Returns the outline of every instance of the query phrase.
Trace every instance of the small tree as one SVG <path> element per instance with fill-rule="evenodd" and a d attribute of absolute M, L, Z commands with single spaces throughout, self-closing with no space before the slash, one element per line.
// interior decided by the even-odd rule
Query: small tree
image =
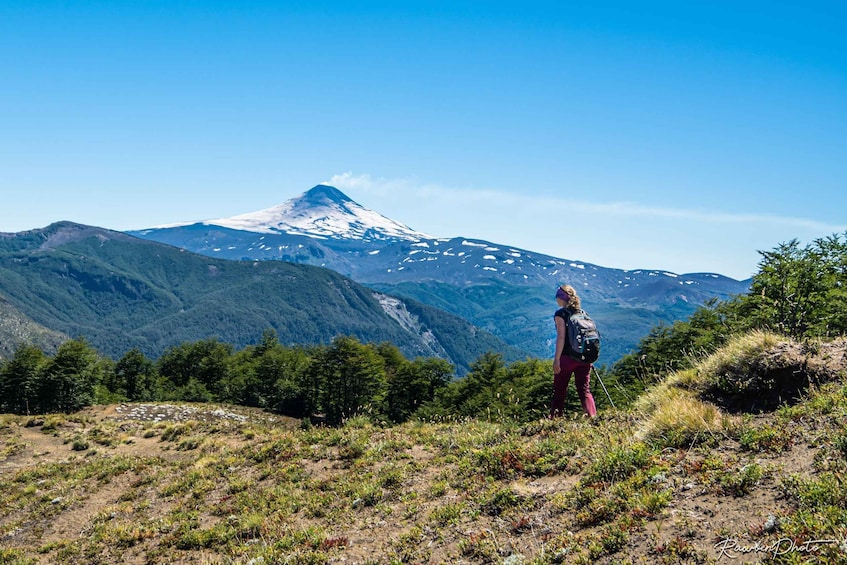
<path fill-rule="evenodd" d="M 56 354 L 46 365 L 40 376 L 38 384 L 38 402 L 41 412 L 73 412 L 91 404 L 93 400 L 95 389 L 102 377 L 102 367 L 97 353 L 82 338 L 65 342 L 58 349 Z"/>
<path fill-rule="evenodd" d="M 346 419 L 363 413 L 366 408 L 380 405 L 385 390 L 384 360 L 371 346 L 363 345 L 353 337 L 344 336 L 336 338 L 319 361 L 322 378 L 322 405 L 326 414 L 327 422 L 331 425 L 339 425 Z"/>
<path fill-rule="evenodd" d="M 398 423 L 406 421 L 424 404 L 433 400 L 437 392 L 447 386 L 454 374 L 455 369 L 448 361 L 436 358 L 418 358 L 411 362 L 407 361 L 399 366 L 389 383 L 386 398 L 386 414 L 391 421 Z"/>
<path fill-rule="evenodd" d="M 471 370 L 459 384 L 457 388 L 458 394 L 456 409 L 458 414 L 471 417 L 484 416 L 496 397 L 495 384 L 502 380 L 506 372 L 506 365 L 501 355 L 493 352 L 487 352 L 478 358 L 471 366 Z"/>
<path fill-rule="evenodd" d="M 200 384 L 205 391 L 210 392 L 214 400 L 228 400 L 229 396 L 226 385 L 228 378 L 229 359 L 233 350 L 232 346 L 214 339 L 206 339 L 191 343 L 183 343 L 169 348 L 160 358 L 157 364 L 159 374 L 170 381 L 176 387 L 177 391 L 182 389 L 196 391 Z M 193 379 L 191 386 L 186 388 Z M 193 391 L 192 396 L 197 396 Z M 205 392 L 200 396 L 205 396 Z"/>
<path fill-rule="evenodd" d="M 130 401 L 148 401 L 157 399 L 156 386 L 156 373 L 154 363 L 143 354 L 138 348 L 134 348 L 125 354 L 115 365 L 111 373 L 104 378 L 109 391 L 125 398 Z"/>
<path fill-rule="evenodd" d="M 548 414 L 552 393 L 552 384 L 553 378 L 551 365 L 548 360 L 529 359 L 515 362 L 508 366 L 505 377 L 497 388 L 496 397 L 492 410 L 496 408 L 502 416 L 519 421 L 528 421 L 537 419 Z"/>
<path fill-rule="evenodd" d="M 262 406 L 292 417 L 301 417 L 309 415 L 315 403 L 309 396 L 309 388 L 306 383 L 311 362 L 311 357 L 307 351 L 301 348 L 286 348 L 278 343 L 274 346 L 262 348 L 261 353 L 254 361 L 251 381 L 253 390 L 249 392 L 249 397 L 257 397 Z"/>
<path fill-rule="evenodd" d="M 41 350 L 33 346 L 25 345 L 16 350 L 12 358 L 0 367 L 0 411 L 18 414 L 28 414 L 41 411 L 39 406 L 37 391 L 40 373 L 48 360 Z"/>

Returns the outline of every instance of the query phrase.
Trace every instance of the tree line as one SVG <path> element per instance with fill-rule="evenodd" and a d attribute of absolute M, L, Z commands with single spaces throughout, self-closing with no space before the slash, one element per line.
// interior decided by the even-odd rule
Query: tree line
<path fill-rule="evenodd" d="M 82 339 L 66 341 L 52 357 L 33 346 L 20 347 L 9 360 L 0 362 L 0 412 L 27 414 L 76 411 L 91 404 L 127 401 L 186 401 L 227 403 L 257 407 L 298 418 L 319 417 L 331 426 L 350 418 L 363 415 L 380 422 L 399 423 L 414 418 L 510 418 L 525 422 L 548 413 L 552 380 L 550 360 L 532 359 L 506 364 L 500 355 L 490 352 L 478 357 L 465 377 L 456 380 L 454 366 L 440 358 L 406 359 L 397 347 L 389 343 L 365 344 L 350 336 L 339 336 L 328 345 L 288 347 L 281 345 L 274 330 L 266 330 L 259 343 L 239 350 L 214 338 L 172 346 L 154 361 L 135 348 L 116 361 L 102 357 Z M 598 371 L 616 405 L 624 406 L 671 371 L 683 369 L 737 335 L 755 329 L 768 329 L 796 339 L 829 338 L 847 334 L 847 244 L 837 234 L 802 247 L 796 239 L 763 253 L 749 292 L 724 301 L 714 300 L 697 309 L 688 319 L 654 327 L 635 350 L 609 368 L 601 367 Z M 599 406 L 607 399 L 594 392 Z M 570 405 L 578 412 L 574 393 Z"/>
<path fill-rule="evenodd" d="M 281 345 L 274 330 L 267 330 L 258 344 L 235 351 L 232 345 L 214 339 L 186 342 L 169 348 L 156 361 L 149 358 L 136 348 L 115 361 L 102 357 L 83 339 L 70 340 L 60 345 L 55 355 L 50 356 L 33 346 L 20 347 L 12 357 L 0 365 L 0 411 L 21 414 L 72 412 L 96 403 L 159 401 L 219 402 L 262 408 L 299 418 L 318 415 L 334 426 L 347 418 L 365 414 L 391 422 L 402 422 L 453 379 L 454 367 L 445 360 L 433 358 L 406 359 L 396 346 L 389 344 L 363 344 L 353 337 L 340 336 L 327 346 L 289 347 Z"/>

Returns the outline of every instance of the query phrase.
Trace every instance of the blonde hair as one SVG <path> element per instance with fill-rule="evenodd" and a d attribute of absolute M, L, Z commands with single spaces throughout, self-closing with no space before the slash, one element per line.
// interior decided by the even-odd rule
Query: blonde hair
<path fill-rule="evenodd" d="M 576 310 L 581 309 L 581 299 L 577 294 L 575 289 L 570 285 L 563 285 L 560 287 L 569 297 L 569 299 L 567 307 Z"/>

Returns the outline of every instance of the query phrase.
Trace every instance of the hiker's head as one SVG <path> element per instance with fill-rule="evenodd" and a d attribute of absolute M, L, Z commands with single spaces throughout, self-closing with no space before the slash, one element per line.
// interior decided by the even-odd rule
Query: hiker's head
<path fill-rule="evenodd" d="M 570 285 L 562 285 L 557 289 L 556 296 L 557 301 L 564 307 L 568 307 L 572 309 L 580 309 L 580 299 L 576 293 L 575 289 Z"/>

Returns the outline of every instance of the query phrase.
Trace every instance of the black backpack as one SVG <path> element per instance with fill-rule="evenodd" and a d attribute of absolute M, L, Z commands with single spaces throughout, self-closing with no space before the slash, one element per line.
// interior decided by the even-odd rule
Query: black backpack
<path fill-rule="evenodd" d="M 595 323 L 583 309 L 564 316 L 567 327 L 567 338 L 564 352 L 573 358 L 586 363 L 593 363 L 598 359 L 600 351 L 600 334 Z M 567 314 L 566 310 L 563 314 Z"/>

